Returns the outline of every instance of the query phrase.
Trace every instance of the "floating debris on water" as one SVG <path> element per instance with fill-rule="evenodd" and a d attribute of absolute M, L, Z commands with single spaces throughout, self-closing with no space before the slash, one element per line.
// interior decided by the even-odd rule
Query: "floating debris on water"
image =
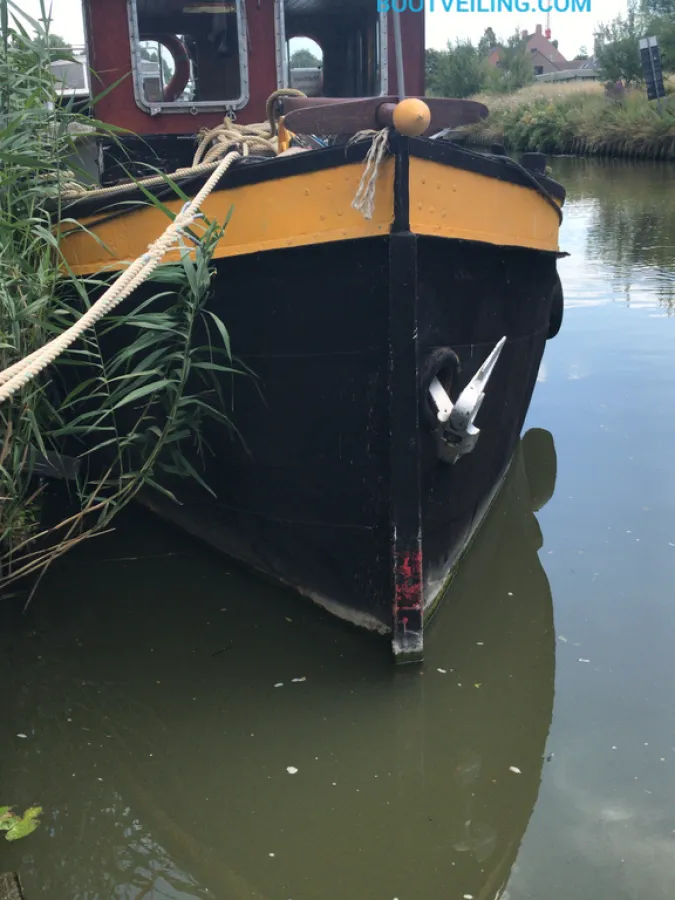
<path fill-rule="evenodd" d="M 437 668 L 437 671 L 442 674 L 447 674 L 447 670 L 442 668 Z"/>
<path fill-rule="evenodd" d="M 563 635 L 559 635 L 558 638 L 558 640 L 564 643 L 566 643 L 568 639 Z"/>
<path fill-rule="evenodd" d="M 16 736 L 21 739 L 27 739 L 27 735 L 23 733 L 18 733 Z"/>
<path fill-rule="evenodd" d="M 292 775 L 297 773 L 298 769 L 296 767 L 292 766 L 288 766 L 287 768 L 287 772 Z"/>
<path fill-rule="evenodd" d="M 293 678 L 292 681 L 294 683 L 299 683 L 304 682 L 308 679 L 304 676 L 302 677 Z"/>
<path fill-rule="evenodd" d="M 36 830 L 40 824 L 39 816 L 43 813 L 42 807 L 32 807 L 24 811 L 23 817 L 19 816 L 12 812 L 12 807 L 6 806 L 0 807 L 0 831 L 6 832 L 5 839 L 10 842 L 20 839 L 30 834 Z"/>
<path fill-rule="evenodd" d="M 588 659 L 580 658 L 577 660 L 581 663 L 590 663 L 590 660 Z"/>
<path fill-rule="evenodd" d="M 518 767 L 514 766 L 510 766 L 508 770 L 516 774 L 522 774 L 521 770 Z"/>
<path fill-rule="evenodd" d="M 279 682 L 274 684 L 274 688 L 278 688 L 283 686 L 284 684 L 283 682 Z"/>

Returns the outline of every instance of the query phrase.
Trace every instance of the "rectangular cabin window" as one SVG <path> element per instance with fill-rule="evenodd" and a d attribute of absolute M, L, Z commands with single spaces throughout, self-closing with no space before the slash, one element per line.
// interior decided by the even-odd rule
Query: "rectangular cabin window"
<path fill-rule="evenodd" d="M 245 105 L 248 99 L 248 83 L 243 0 L 128 0 L 135 94 L 138 105 L 147 112 L 183 112 L 194 109 L 201 111 L 236 109 Z"/>
<path fill-rule="evenodd" d="M 387 14 L 378 12 L 375 0 L 275 0 L 275 14 L 277 49 L 277 73 L 278 85 L 296 87 L 310 96 L 341 97 L 374 96 L 388 92 L 387 49 Z"/>

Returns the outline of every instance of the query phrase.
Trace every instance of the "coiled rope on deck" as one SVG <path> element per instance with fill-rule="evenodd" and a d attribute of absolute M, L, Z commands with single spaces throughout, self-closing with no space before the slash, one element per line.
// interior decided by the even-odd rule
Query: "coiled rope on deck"
<path fill-rule="evenodd" d="M 224 122 L 211 129 L 203 129 L 199 134 L 199 143 L 190 166 L 177 169 L 168 175 L 173 180 L 207 173 L 213 171 L 224 156 L 236 150 L 242 158 L 254 153 L 272 156 L 279 155 L 275 110 L 277 100 L 284 96 L 305 96 L 304 92 L 291 88 L 283 88 L 273 92 L 267 100 L 266 109 L 266 122 L 241 125 L 229 118 L 225 118 Z M 150 187 L 166 183 L 167 175 L 160 174 L 103 188 L 89 189 L 74 182 L 68 182 L 61 194 L 64 199 L 71 200 L 85 197 L 96 197 L 125 192 L 135 185 Z"/>

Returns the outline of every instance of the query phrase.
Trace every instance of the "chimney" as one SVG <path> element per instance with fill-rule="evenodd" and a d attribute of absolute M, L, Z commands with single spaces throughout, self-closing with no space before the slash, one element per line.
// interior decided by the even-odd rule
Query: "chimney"
<path fill-rule="evenodd" d="M 538 35 L 542 35 L 542 26 L 541 24 L 537 24 L 536 27 L 536 32 L 534 32 Z"/>

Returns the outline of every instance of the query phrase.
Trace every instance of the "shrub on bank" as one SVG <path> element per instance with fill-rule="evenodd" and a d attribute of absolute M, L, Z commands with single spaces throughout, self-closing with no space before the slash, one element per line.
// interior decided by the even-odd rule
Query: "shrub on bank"
<path fill-rule="evenodd" d="M 472 136 L 483 143 L 497 142 L 516 150 L 552 153 L 581 153 L 638 156 L 675 159 L 675 93 L 662 100 L 661 109 L 641 91 L 629 91 L 617 100 L 606 96 L 602 86 L 596 84 L 579 86 L 542 85 L 538 90 L 527 89 L 501 101 L 480 97 L 490 108 L 490 117 L 472 129 Z"/>

